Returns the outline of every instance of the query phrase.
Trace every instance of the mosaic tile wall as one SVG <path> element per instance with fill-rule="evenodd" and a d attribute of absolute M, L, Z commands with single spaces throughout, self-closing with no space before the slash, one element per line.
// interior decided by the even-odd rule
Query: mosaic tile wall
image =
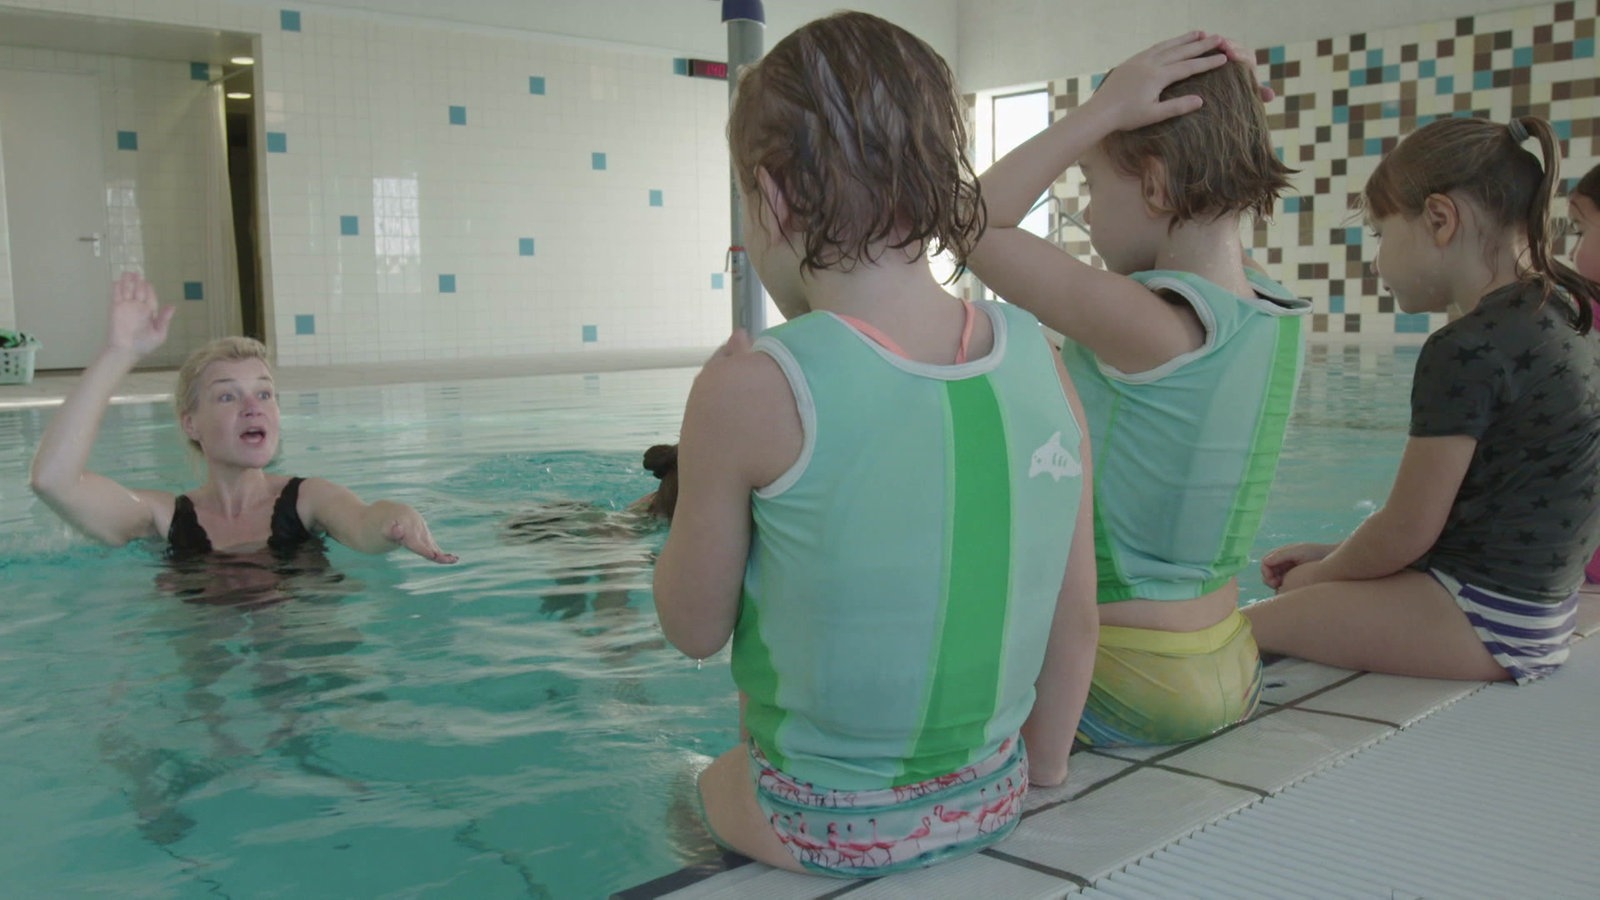
<path fill-rule="evenodd" d="M 1404 135 L 1442 116 L 1479 116 L 1507 122 L 1513 115 L 1536 115 L 1550 120 L 1563 142 L 1563 192 L 1600 159 L 1600 64 L 1596 58 L 1596 34 L 1600 19 L 1600 0 L 1575 0 L 1429 24 L 1258 49 L 1260 71 L 1280 95 L 1268 108 L 1281 158 L 1297 169 L 1296 194 L 1284 198 L 1272 222 L 1258 222 L 1246 243 L 1271 273 L 1313 303 L 1313 331 L 1363 340 L 1417 340 L 1446 321 L 1442 314 L 1400 314 L 1369 269 L 1374 248 L 1351 204 L 1380 159 Z M 1054 115 L 1060 116 L 1087 99 L 1102 73 L 1051 81 Z M 1072 168 L 1054 187 L 1066 212 L 1078 212 L 1087 202 L 1080 173 Z M 1087 238 L 1079 232 L 1064 242 L 1068 250 L 1098 263 Z M 1556 213 L 1564 216 L 1566 204 L 1557 202 Z"/>

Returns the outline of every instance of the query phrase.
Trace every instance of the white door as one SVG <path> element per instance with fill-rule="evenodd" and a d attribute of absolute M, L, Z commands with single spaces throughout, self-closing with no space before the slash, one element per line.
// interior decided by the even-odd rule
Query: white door
<path fill-rule="evenodd" d="M 38 369 L 86 367 L 104 343 L 110 282 L 106 237 L 108 220 L 102 154 L 105 136 L 102 130 L 98 80 L 92 76 L 0 69 L 0 155 L 3 165 L 17 327 L 42 341 L 34 362 Z"/>

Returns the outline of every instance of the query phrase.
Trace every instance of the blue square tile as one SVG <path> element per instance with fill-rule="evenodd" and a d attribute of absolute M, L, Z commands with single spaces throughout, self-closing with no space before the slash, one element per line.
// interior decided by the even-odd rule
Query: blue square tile
<path fill-rule="evenodd" d="M 138 140 L 136 132 L 119 130 L 116 135 L 117 150 L 134 151 L 138 150 Z"/>
<path fill-rule="evenodd" d="M 582 325 L 582 342 L 589 343 L 597 342 L 598 338 L 598 327 L 595 325 Z"/>
<path fill-rule="evenodd" d="M 209 81 L 210 77 L 210 67 L 208 63 L 204 62 L 190 62 L 190 76 L 191 80 L 204 81 Z"/>
<path fill-rule="evenodd" d="M 711 276 L 711 288 L 717 290 L 724 289 L 724 273 L 713 273 Z"/>
<path fill-rule="evenodd" d="M 1100 73 L 1091 75 L 1091 90 L 1097 90 L 1106 77 L 1106 73 Z"/>
<path fill-rule="evenodd" d="M 649 192 L 649 205 L 652 207 L 660 207 L 664 205 L 664 198 L 663 191 L 658 189 L 651 189 Z"/>
<path fill-rule="evenodd" d="M 593 152 L 591 155 L 591 166 L 593 170 L 602 171 L 607 169 L 607 158 L 605 152 Z"/>
<path fill-rule="evenodd" d="M 299 11 L 285 9 L 280 11 L 280 26 L 282 31 L 297 32 L 301 31 L 301 15 Z"/>
<path fill-rule="evenodd" d="M 1388 118 L 1398 117 L 1401 112 L 1401 103 L 1397 100 L 1382 101 L 1381 108 L 1381 117 Z"/>
<path fill-rule="evenodd" d="M 1534 52 L 1532 47 L 1523 47 L 1514 49 L 1512 58 L 1513 66 L 1521 68 L 1531 67 L 1534 61 Z"/>
<path fill-rule="evenodd" d="M 1286 214 L 1291 213 L 1299 213 L 1301 205 L 1301 198 L 1297 196 L 1293 196 L 1283 198 L 1283 209 Z"/>
<path fill-rule="evenodd" d="M 1363 155 L 1381 155 L 1383 151 L 1381 138 L 1369 137 L 1364 140 L 1363 147 Z"/>
<path fill-rule="evenodd" d="M 267 152 L 272 153 L 287 153 L 287 137 L 286 133 L 280 132 L 267 132 L 266 137 L 266 142 Z"/>
<path fill-rule="evenodd" d="M 1419 63 L 1418 74 L 1419 78 L 1433 78 L 1436 74 L 1437 62 L 1434 60 L 1424 60 Z"/>
<path fill-rule="evenodd" d="M 1572 120 L 1557 120 L 1551 122 L 1552 129 L 1556 133 L 1557 137 L 1563 140 L 1571 140 L 1572 136 Z"/>
<path fill-rule="evenodd" d="M 1350 246 L 1362 245 L 1364 233 L 1363 228 L 1357 226 L 1345 227 L 1345 245 Z"/>
<path fill-rule="evenodd" d="M 1437 118 L 1435 115 L 1427 114 L 1417 116 L 1416 126 L 1420 128 L 1429 124 Z"/>
<path fill-rule="evenodd" d="M 198 281 L 187 281 L 183 283 L 183 296 L 185 300 L 194 301 L 204 300 L 203 283 Z"/>
<path fill-rule="evenodd" d="M 450 105 L 448 115 L 450 125 L 461 125 L 463 126 L 467 124 L 467 110 L 465 106 Z"/>
<path fill-rule="evenodd" d="M 1399 64 L 1383 66 L 1381 78 L 1384 83 L 1394 83 L 1399 81 L 1401 77 Z"/>
<path fill-rule="evenodd" d="M 1480 90 L 1491 89 L 1493 86 L 1493 80 L 1494 72 L 1485 70 L 1487 71 L 1478 71 L 1473 73 L 1473 90 Z"/>
<path fill-rule="evenodd" d="M 518 253 L 522 256 L 535 256 L 535 239 L 531 237 L 519 238 L 518 245 Z"/>
<path fill-rule="evenodd" d="M 1577 39 L 1573 41 L 1573 55 L 1574 59 L 1594 58 L 1595 54 L 1596 44 L 1594 37 Z"/>
<path fill-rule="evenodd" d="M 1332 108 L 1332 121 L 1336 124 L 1346 124 L 1349 120 L 1349 107 L 1340 105 Z"/>
<path fill-rule="evenodd" d="M 689 75 L 689 61 L 685 58 L 674 58 L 673 63 L 673 74 L 685 76 Z"/>
<path fill-rule="evenodd" d="M 1268 52 L 1268 59 L 1270 64 L 1280 64 L 1286 61 L 1286 48 L 1281 45 L 1270 48 Z"/>
<path fill-rule="evenodd" d="M 346 236 L 352 236 L 359 235 L 359 217 L 355 215 L 340 215 L 340 234 Z"/>
<path fill-rule="evenodd" d="M 439 293 L 456 293 L 456 276 L 453 274 L 439 274 L 438 279 Z"/>
<path fill-rule="evenodd" d="M 1345 312 L 1345 297 L 1341 295 L 1331 295 L 1329 298 L 1329 313 L 1341 314 Z"/>
<path fill-rule="evenodd" d="M 1395 333 L 1409 333 L 1426 334 L 1429 330 L 1429 314 L 1418 314 L 1395 313 Z"/>
<path fill-rule="evenodd" d="M 315 334 L 315 316 L 310 314 L 298 314 L 294 316 L 295 328 L 295 334 L 302 336 Z"/>
<path fill-rule="evenodd" d="M 1366 67 L 1370 68 L 1375 67 L 1379 67 L 1383 65 L 1383 53 L 1381 49 L 1370 49 L 1366 51 Z"/>
<path fill-rule="evenodd" d="M 529 81 L 529 93 L 536 95 L 544 95 L 546 92 L 545 78 L 541 76 L 530 76 Z"/>
<path fill-rule="evenodd" d="M 1441 76 L 1435 81 L 1436 91 L 1436 95 L 1442 96 L 1449 95 L 1454 93 L 1454 80 L 1453 76 Z"/>
<path fill-rule="evenodd" d="M 1349 72 L 1349 84 L 1352 86 L 1363 86 L 1367 84 L 1367 69 L 1354 69 Z"/>

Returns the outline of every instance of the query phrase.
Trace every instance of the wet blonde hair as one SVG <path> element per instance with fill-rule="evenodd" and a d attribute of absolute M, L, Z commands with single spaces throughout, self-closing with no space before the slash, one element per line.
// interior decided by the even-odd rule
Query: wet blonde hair
<path fill-rule="evenodd" d="M 1591 301 L 1600 301 L 1600 286 L 1553 258 L 1551 210 L 1559 180 L 1560 143 L 1550 124 L 1540 117 L 1524 116 L 1509 125 L 1478 118 L 1449 118 L 1437 120 L 1406 137 L 1380 162 L 1367 183 L 1360 200 L 1369 219 L 1376 220 L 1399 214 L 1411 219 L 1422 213 L 1428 197 L 1437 194 L 1468 198 L 1487 218 L 1489 227 L 1501 234 L 1525 234 L 1528 247 L 1526 257 L 1519 261 L 1518 278 L 1541 285 L 1545 300 L 1558 288 L 1574 300 L 1573 328 L 1586 334 L 1592 325 Z M 1522 147 L 1528 136 L 1536 139 L 1541 152 L 1539 156 Z"/>
<path fill-rule="evenodd" d="M 247 337 L 231 336 L 213 340 L 192 352 L 180 368 L 173 400 L 176 413 L 179 419 L 193 412 L 198 405 L 202 388 L 201 377 L 211 363 L 222 361 L 236 361 L 256 359 L 262 361 L 271 376 L 272 368 L 266 347 L 259 341 Z M 200 443 L 188 438 L 188 445 L 195 451 L 201 451 Z"/>
<path fill-rule="evenodd" d="M 931 47 L 899 26 L 867 13 L 843 12 L 809 23 L 782 40 L 760 61 L 742 72 L 730 113 L 728 136 L 736 178 L 758 205 L 767 202 L 757 187 L 757 169 L 766 170 L 787 201 L 790 227 L 804 236 L 802 272 L 824 270 L 850 271 L 858 262 L 874 263 L 883 246 L 928 255 L 948 249 L 961 263 L 970 254 L 985 226 L 985 213 L 975 174 L 965 154 L 967 139 L 964 107 L 947 63 Z"/>
<path fill-rule="evenodd" d="M 1131 177 L 1146 177 L 1151 160 L 1163 163 L 1170 229 L 1185 222 L 1211 220 L 1230 214 L 1251 213 L 1260 219 L 1270 217 L 1276 198 L 1290 188 L 1290 175 L 1297 171 L 1282 163 L 1273 146 L 1267 115 L 1252 68 L 1242 62 L 1231 62 L 1169 85 L 1160 95 L 1162 100 L 1193 95 L 1205 101 L 1198 110 L 1134 130 L 1114 132 L 1102 141 L 1101 150 L 1120 171 Z"/>

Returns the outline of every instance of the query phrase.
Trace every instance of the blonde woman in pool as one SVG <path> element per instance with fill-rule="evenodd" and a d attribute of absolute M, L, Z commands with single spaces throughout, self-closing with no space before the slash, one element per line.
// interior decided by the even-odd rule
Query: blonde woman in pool
<path fill-rule="evenodd" d="M 235 337 L 214 340 L 192 354 L 179 373 L 175 400 L 180 428 L 206 464 L 207 480 L 198 490 L 183 494 L 128 488 L 85 467 L 115 385 L 139 360 L 163 344 L 176 308 L 160 306 L 154 288 L 138 274 L 126 273 L 114 284 L 107 344 L 87 369 L 46 430 L 32 463 L 31 486 L 37 495 L 71 525 L 101 543 L 118 546 L 143 538 L 165 538 L 169 557 L 190 560 L 215 554 L 240 555 L 268 550 L 277 556 L 320 542 L 320 533 L 361 552 L 381 554 L 399 546 L 437 563 L 455 563 L 457 557 L 440 549 L 419 512 L 404 503 L 382 500 L 367 505 L 348 489 L 320 478 L 292 478 L 266 472 L 279 447 L 279 413 L 272 373 L 263 345 L 251 339 Z"/>

